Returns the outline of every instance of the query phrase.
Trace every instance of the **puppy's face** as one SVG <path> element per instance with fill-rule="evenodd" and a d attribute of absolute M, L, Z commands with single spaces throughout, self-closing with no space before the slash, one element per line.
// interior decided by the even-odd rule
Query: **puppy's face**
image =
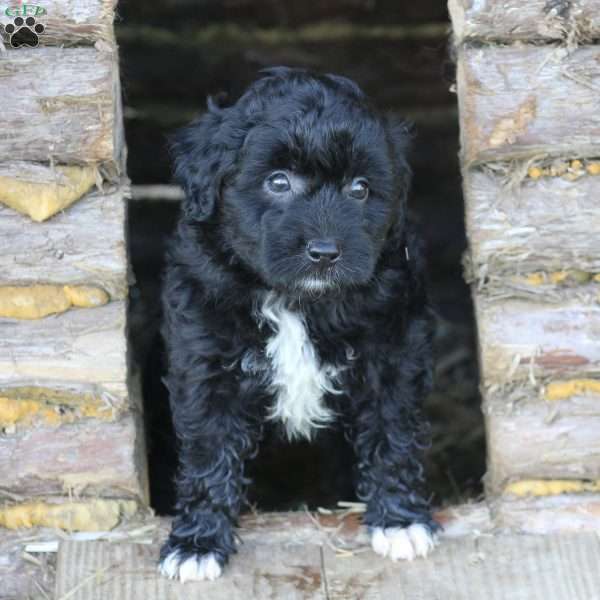
<path fill-rule="evenodd" d="M 275 75 L 261 80 L 233 107 L 220 110 L 220 128 L 228 130 L 235 140 L 228 141 L 236 150 L 226 158 L 227 164 L 216 190 L 217 197 L 212 215 L 222 228 L 225 244 L 270 287 L 296 294 L 322 294 L 366 283 L 370 280 L 390 228 L 402 215 L 408 170 L 401 154 L 406 131 L 400 127 L 390 130 L 386 123 L 374 113 L 358 88 L 348 80 L 332 77 L 317 78 L 298 71 L 277 70 Z"/>

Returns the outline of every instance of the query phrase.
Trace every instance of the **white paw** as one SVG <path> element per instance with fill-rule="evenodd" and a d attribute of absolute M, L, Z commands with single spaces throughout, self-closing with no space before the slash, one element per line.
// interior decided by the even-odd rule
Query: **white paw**
<path fill-rule="evenodd" d="M 222 572 L 222 568 L 213 553 L 202 555 L 193 555 L 184 560 L 180 560 L 178 551 L 174 551 L 161 561 L 159 565 L 159 570 L 160 574 L 170 579 L 179 579 L 183 584 L 187 581 L 197 581 L 208 580 L 212 581 L 218 578 Z"/>
<path fill-rule="evenodd" d="M 416 557 L 425 557 L 434 547 L 437 541 L 435 536 L 431 534 L 428 528 L 421 524 L 413 524 L 406 528 L 394 527 L 385 529 L 377 527 L 372 529 L 371 540 L 372 548 L 378 554 L 384 557 L 388 557 L 395 561 L 400 560 L 412 560 Z"/>

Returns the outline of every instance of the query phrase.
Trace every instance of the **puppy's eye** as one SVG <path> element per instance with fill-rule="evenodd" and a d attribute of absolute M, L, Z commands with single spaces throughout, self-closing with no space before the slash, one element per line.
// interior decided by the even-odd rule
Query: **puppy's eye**
<path fill-rule="evenodd" d="M 279 194 L 288 193 L 291 189 L 291 184 L 289 179 L 287 175 L 283 172 L 275 172 L 268 177 L 266 181 L 267 186 L 268 190 L 274 193 Z"/>
<path fill-rule="evenodd" d="M 362 178 L 358 178 L 353 180 L 348 189 L 348 195 L 354 199 L 361 201 L 365 201 L 368 197 L 369 193 L 369 188 L 368 184 L 366 180 Z"/>

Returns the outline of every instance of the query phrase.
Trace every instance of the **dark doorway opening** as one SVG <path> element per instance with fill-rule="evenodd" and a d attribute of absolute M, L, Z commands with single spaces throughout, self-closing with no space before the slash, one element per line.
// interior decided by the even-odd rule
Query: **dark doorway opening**
<path fill-rule="evenodd" d="M 455 96 L 450 90 L 453 81 L 452 62 L 448 54 L 449 24 L 445 0 L 423 0 L 417 4 L 386 0 L 329 0 L 317 3 L 237 0 L 168 0 L 152 3 L 130 0 L 119 5 L 123 19 L 117 28 L 121 53 L 126 133 L 129 150 L 128 170 L 134 186 L 168 184 L 171 179 L 165 136 L 203 111 L 206 96 L 224 91 L 234 99 L 263 67 L 283 64 L 339 73 L 355 79 L 382 109 L 398 113 L 415 123 L 416 135 L 411 161 L 414 173 L 410 207 L 420 222 L 428 244 L 431 291 L 439 315 L 436 340 L 436 387 L 426 403 L 433 429 L 433 445 L 428 458 L 429 479 L 436 506 L 455 503 L 480 496 L 485 465 L 485 433 L 480 408 L 474 320 L 469 290 L 462 278 L 461 257 L 466 245 L 458 154 L 458 122 Z M 168 512 L 173 495 L 174 442 L 170 437 L 165 394 L 160 382 L 161 354 L 157 334 L 160 323 L 159 287 L 165 244 L 177 218 L 178 200 L 168 199 L 171 189 L 152 188 L 148 193 L 135 188 L 137 198 L 129 205 L 129 247 L 135 280 L 131 289 L 130 328 L 133 361 L 142 369 L 153 507 L 160 513 Z M 308 506 L 334 506 L 337 501 L 352 499 L 351 452 L 337 432 L 330 433 L 313 446 L 306 444 L 281 444 L 273 435 L 267 439 L 251 472 L 255 482 L 251 499 L 260 509 L 283 510 Z"/>

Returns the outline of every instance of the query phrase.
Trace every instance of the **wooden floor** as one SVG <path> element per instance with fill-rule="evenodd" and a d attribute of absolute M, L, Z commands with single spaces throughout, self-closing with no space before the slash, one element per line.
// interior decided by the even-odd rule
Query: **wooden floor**
<path fill-rule="evenodd" d="M 408 563 L 395 563 L 381 559 L 370 551 L 367 537 L 356 516 L 320 516 L 317 520 L 305 513 L 253 516 L 245 519 L 242 532 L 243 542 L 221 579 L 215 582 L 188 583 L 184 585 L 161 578 L 155 573 L 159 542 L 166 533 L 167 523 L 159 520 L 157 530 L 149 537 L 132 532 L 131 541 L 64 541 L 60 543 L 56 568 L 56 600 L 180 600 L 194 598 L 213 600 L 287 599 L 300 600 L 600 600 L 600 536 L 592 532 L 534 535 L 492 533 L 478 515 L 471 516 L 466 528 L 463 522 L 450 524 L 439 546 L 429 558 Z"/>
<path fill-rule="evenodd" d="M 371 552 L 341 557 L 327 547 L 310 544 L 246 543 L 219 581 L 179 584 L 158 577 L 156 573 L 157 548 L 136 544 L 101 542 L 65 542 L 61 547 L 58 558 L 57 599 L 88 600 L 150 600 L 202 598 L 218 600 L 278 599 L 303 600 L 373 600 L 377 599 L 422 600 L 592 600 L 600 598 L 600 539 L 593 533 L 544 536 L 518 535 L 458 538 L 446 540 L 429 559 L 405 563 L 394 563 L 376 558 Z"/>
<path fill-rule="evenodd" d="M 380 559 L 370 549 L 368 537 L 357 513 L 310 514 L 306 512 L 245 515 L 240 527 L 242 542 L 220 581 L 181 584 L 158 577 L 156 567 L 159 548 L 169 530 L 169 519 L 137 514 L 111 532 L 69 533 L 48 529 L 0 530 L 0 600 L 179 600 L 197 598 L 209 600 L 313 600 L 600 600 L 600 503 L 595 500 L 587 505 L 564 498 L 549 511 L 530 507 L 525 520 L 528 532 L 545 532 L 546 535 L 499 532 L 485 503 L 450 508 L 435 515 L 445 528 L 438 548 L 426 559 L 402 564 Z M 522 519 L 523 507 L 512 508 L 511 531 L 515 531 L 515 515 Z"/>

